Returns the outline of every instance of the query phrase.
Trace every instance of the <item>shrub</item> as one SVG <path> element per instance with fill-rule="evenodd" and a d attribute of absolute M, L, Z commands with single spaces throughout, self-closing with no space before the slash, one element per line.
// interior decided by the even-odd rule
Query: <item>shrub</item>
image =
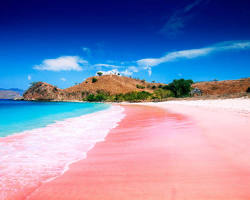
<path fill-rule="evenodd" d="M 111 98 L 110 94 L 102 90 L 97 90 L 97 95 L 95 97 L 97 102 L 98 101 L 106 101 L 110 96 Z"/>
<path fill-rule="evenodd" d="M 94 83 L 98 81 L 98 78 L 97 80 L 94 76 L 94 78 L 92 78 L 92 83 Z"/>
<path fill-rule="evenodd" d="M 138 85 L 137 83 L 136 87 L 139 89 L 144 89 L 145 87 L 146 86 Z"/>
<path fill-rule="evenodd" d="M 88 94 L 87 92 L 85 93 L 87 96 L 84 100 L 92 102 L 96 101 L 98 102 L 105 101 L 109 99 L 113 99 L 111 98 L 112 96 L 107 93 L 103 92 L 105 91 L 99 90 L 98 90 L 96 95 L 92 94 Z"/>
<path fill-rule="evenodd" d="M 86 98 L 86 100 L 91 102 L 96 101 L 95 96 L 94 94 L 89 94 Z"/>
<path fill-rule="evenodd" d="M 189 96 L 191 91 L 191 86 L 193 82 L 192 80 L 178 79 L 179 80 L 175 80 L 166 87 L 166 89 L 167 89 L 171 90 L 174 94 L 175 97 L 182 97 Z"/>
<path fill-rule="evenodd" d="M 97 94 L 95 97 L 95 101 L 101 102 L 102 101 L 106 101 L 108 99 L 106 95 L 104 94 Z"/>
<path fill-rule="evenodd" d="M 123 95 L 123 99 L 126 101 L 133 101 L 131 102 L 135 101 L 144 100 L 148 99 L 151 95 L 150 93 L 145 91 L 137 92 L 133 91 L 135 92 L 130 92 Z"/>
<path fill-rule="evenodd" d="M 169 86 L 168 85 L 164 85 L 163 87 L 162 85 L 162 89 L 168 90 L 169 88 Z"/>
<path fill-rule="evenodd" d="M 116 94 L 114 98 L 115 101 L 123 101 L 124 100 L 123 95 L 124 94 Z"/>
<path fill-rule="evenodd" d="M 173 97 L 174 95 L 172 91 L 171 90 L 167 90 L 160 88 L 156 90 L 155 90 L 153 94 L 154 99 L 164 99 L 169 97 Z"/>
<path fill-rule="evenodd" d="M 250 93 L 250 87 L 248 87 L 246 91 L 248 93 Z"/>
<path fill-rule="evenodd" d="M 123 99 L 126 101 L 135 101 L 137 98 L 136 92 L 134 91 L 132 92 L 130 92 L 123 95 Z"/>
<path fill-rule="evenodd" d="M 58 89 L 56 85 L 53 89 L 53 93 L 54 92 L 58 91 Z"/>
<path fill-rule="evenodd" d="M 148 92 L 144 91 L 140 91 L 142 92 L 138 92 L 137 95 L 137 99 L 140 100 L 145 100 L 149 98 L 152 94 Z"/>

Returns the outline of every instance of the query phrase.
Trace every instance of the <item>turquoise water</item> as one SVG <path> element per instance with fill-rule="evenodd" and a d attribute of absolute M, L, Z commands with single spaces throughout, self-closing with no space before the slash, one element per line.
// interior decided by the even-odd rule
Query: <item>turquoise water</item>
<path fill-rule="evenodd" d="M 38 102 L 22 101 L 4 100 L 0 100 L 0 137 L 2 137 L 15 133 L 36 128 L 44 127 L 49 124 L 56 122 L 56 121 L 91 113 L 109 108 L 110 105 L 106 104 L 98 103 L 82 103 L 60 102 Z"/>

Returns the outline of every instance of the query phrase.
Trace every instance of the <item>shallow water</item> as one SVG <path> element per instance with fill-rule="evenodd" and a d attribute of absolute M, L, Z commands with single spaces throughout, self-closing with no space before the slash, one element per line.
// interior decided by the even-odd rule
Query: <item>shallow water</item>
<path fill-rule="evenodd" d="M 91 113 L 109 108 L 110 105 L 106 104 L 96 103 L 82 103 L 60 102 L 40 102 L 22 101 L 4 100 L 0 100 L 0 138 L 8 135 L 26 130 L 30 130 L 35 128 L 44 127 L 47 125 L 63 119 L 80 116 L 86 114 Z"/>

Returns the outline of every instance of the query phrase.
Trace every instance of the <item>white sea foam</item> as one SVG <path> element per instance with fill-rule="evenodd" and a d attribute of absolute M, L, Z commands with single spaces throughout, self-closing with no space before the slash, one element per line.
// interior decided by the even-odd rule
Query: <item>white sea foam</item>
<path fill-rule="evenodd" d="M 29 187 L 36 187 L 42 182 L 51 180 L 65 172 L 68 168 L 70 164 L 79 160 L 86 158 L 87 153 L 96 143 L 104 140 L 110 130 L 118 125 L 118 123 L 124 116 L 122 107 L 118 106 L 111 106 L 108 110 L 100 111 L 95 113 L 89 114 L 74 118 L 67 119 L 63 121 L 59 121 L 44 128 L 40 128 L 24 132 L 0 139 L 0 199 L 3 200 L 7 199 L 9 193 L 14 193 Z"/>

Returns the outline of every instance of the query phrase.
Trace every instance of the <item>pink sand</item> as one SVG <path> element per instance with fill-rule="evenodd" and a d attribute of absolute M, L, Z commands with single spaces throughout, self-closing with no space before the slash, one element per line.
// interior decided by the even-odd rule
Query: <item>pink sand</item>
<path fill-rule="evenodd" d="M 119 125 L 110 132 L 105 141 L 96 144 L 94 148 L 88 152 L 87 158 L 71 165 L 67 172 L 53 181 L 43 184 L 26 199 L 33 200 L 103 200 L 209 200 L 250 200 L 250 129 L 249 116 L 244 116 L 229 112 L 209 110 L 178 105 L 171 106 L 172 114 L 161 108 L 145 106 L 124 106 L 126 115 Z"/>

